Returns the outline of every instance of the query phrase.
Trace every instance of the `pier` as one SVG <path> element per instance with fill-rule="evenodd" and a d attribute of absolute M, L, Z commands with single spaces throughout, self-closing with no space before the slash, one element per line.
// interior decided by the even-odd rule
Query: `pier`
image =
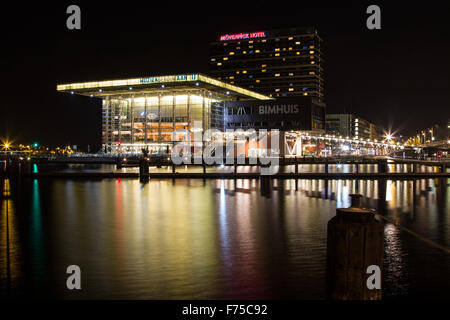
<path fill-rule="evenodd" d="M 115 157 L 87 156 L 67 157 L 38 157 L 9 159 L 7 167 L 16 169 L 9 169 L 24 177 L 39 178 L 97 179 L 108 178 L 118 178 L 179 179 L 258 179 L 262 176 L 261 169 L 271 163 L 279 169 L 273 174 L 266 176 L 273 179 L 400 179 L 417 179 L 450 177 L 450 172 L 446 171 L 450 164 L 450 160 L 430 160 L 402 159 L 383 157 L 351 156 L 329 157 L 306 157 L 250 158 L 225 158 L 217 160 L 215 164 L 209 165 L 201 158 L 194 158 L 179 165 L 174 164 L 169 156 L 128 157 L 123 155 Z M 139 168 L 139 172 L 123 172 L 119 171 L 101 172 L 65 172 L 61 171 L 39 172 L 34 172 L 29 168 L 34 164 L 106 164 L 115 165 L 117 170 L 124 168 Z M 320 172 L 305 172 L 298 169 L 303 165 L 316 165 L 316 168 L 323 166 Z M 179 168 L 187 166 L 203 168 L 201 172 L 179 172 Z M 339 168 L 344 165 L 350 165 L 350 172 L 332 172 L 331 165 Z M 374 165 L 375 172 L 369 172 L 361 170 L 361 165 Z M 241 167 L 259 168 L 252 172 L 238 172 Z M 394 165 L 405 165 L 401 173 L 389 167 Z M 151 168 L 168 168 L 164 172 L 152 170 Z M 208 172 L 219 167 L 224 171 Z"/>

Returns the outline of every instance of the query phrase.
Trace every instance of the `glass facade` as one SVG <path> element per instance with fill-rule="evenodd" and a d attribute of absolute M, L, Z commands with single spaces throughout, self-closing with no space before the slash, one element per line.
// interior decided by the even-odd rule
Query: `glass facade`
<path fill-rule="evenodd" d="M 119 96 L 108 96 L 103 99 L 103 112 L 102 135 L 103 147 L 105 152 L 140 152 L 142 148 L 148 148 L 151 153 L 165 153 L 171 150 L 172 145 L 176 142 L 185 140 L 188 132 L 193 132 L 194 120 L 202 123 L 202 131 L 211 128 L 211 104 L 218 100 L 210 98 L 207 91 L 182 92 L 163 92 L 155 94 L 131 95 L 127 97 Z"/>
<path fill-rule="evenodd" d="M 183 75 L 160 76 L 118 80 L 100 81 L 57 85 L 57 90 L 62 92 L 100 98 L 102 99 L 102 145 L 104 153 L 141 153 L 143 149 L 147 149 L 152 154 L 169 154 L 174 144 L 180 141 L 193 141 L 194 135 L 194 127 L 201 127 L 202 131 L 210 129 L 215 118 L 212 111 L 211 105 L 221 101 L 257 99 L 270 101 L 270 97 L 211 78 L 201 74 L 181 74 Z M 194 122 L 200 122 L 196 126 Z"/>

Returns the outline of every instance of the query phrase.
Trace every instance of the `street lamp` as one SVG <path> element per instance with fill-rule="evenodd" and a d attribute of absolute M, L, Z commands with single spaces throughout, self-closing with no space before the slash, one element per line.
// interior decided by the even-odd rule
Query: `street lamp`
<path fill-rule="evenodd" d="M 385 140 L 389 142 L 391 141 L 393 137 L 392 134 L 388 133 L 385 135 Z"/>
<path fill-rule="evenodd" d="M 11 147 L 11 142 L 7 141 L 4 141 L 2 146 L 3 148 L 3 150 L 9 150 Z"/>

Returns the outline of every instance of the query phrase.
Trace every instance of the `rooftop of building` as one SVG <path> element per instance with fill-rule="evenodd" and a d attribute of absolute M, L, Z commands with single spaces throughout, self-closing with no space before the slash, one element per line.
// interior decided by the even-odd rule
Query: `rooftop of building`
<path fill-rule="evenodd" d="M 297 35 L 313 35 L 317 36 L 321 40 L 322 40 L 318 35 L 318 30 L 314 27 L 294 27 L 290 28 L 281 29 L 263 30 L 258 30 L 251 32 L 246 31 L 244 32 L 223 34 L 219 35 L 216 40 L 210 42 L 210 44 L 218 44 L 218 43 L 235 41 L 250 40 L 277 38 L 282 38 Z"/>
<path fill-rule="evenodd" d="M 80 83 L 60 84 L 57 85 L 57 91 L 93 97 L 103 97 L 113 95 L 126 95 L 133 94 L 137 95 L 150 94 L 155 94 L 158 92 L 185 92 L 191 90 L 199 90 L 203 89 L 214 93 L 216 98 L 223 98 L 227 100 L 234 99 L 251 99 L 268 100 L 273 99 L 268 96 L 224 82 L 208 76 L 198 73 L 193 74 L 168 75 L 160 76 L 149 76 L 137 78 L 84 82 Z"/>

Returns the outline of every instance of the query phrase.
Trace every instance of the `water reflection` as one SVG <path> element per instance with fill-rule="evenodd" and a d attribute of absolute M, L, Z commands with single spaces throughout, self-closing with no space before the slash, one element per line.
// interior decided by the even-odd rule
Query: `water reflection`
<path fill-rule="evenodd" d="M 20 289 L 20 279 L 23 277 L 21 259 L 22 261 L 22 251 L 17 218 L 15 210 L 15 204 L 11 197 L 11 185 L 9 179 L 2 179 L 0 182 L 2 184 L 0 192 L 0 265 L 0 293 L 9 295 Z"/>
<path fill-rule="evenodd" d="M 363 194 L 362 204 L 443 245 L 450 247 L 449 187 L 447 178 L 412 181 L 373 180 L 269 180 L 263 195 L 261 180 L 151 180 L 144 185 L 133 179 L 106 179 L 95 181 L 49 179 L 45 180 L 30 180 L 20 201 L 31 205 L 18 206 L 14 199 L 1 199 L 0 256 L 1 291 L 8 289 L 6 265 L 10 265 L 11 287 L 14 292 L 14 280 L 32 283 L 34 295 L 51 295 L 64 298 L 155 299 L 267 299 L 274 298 L 321 299 L 326 297 L 325 272 L 327 222 L 334 216 L 336 207 L 349 207 L 349 193 Z M 385 224 L 385 297 L 419 295 L 425 292 L 445 296 L 450 286 L 441 280 L 450 275 L 450 260 L 448 256 L 407 234 L 391 224 Z M 81 266 L 83 280 L 81 292 L 72 292 L 65 289 L 66 267 L 72 264 Z M 10 255 L 6 254 L 6 225 L 9 231 Z M 6 206 L 10 217 L 6 224 Z"/>
<path fill-rule="evenodd" d="M 41 198 L 39 190 L 39 182 L 37 179 L 32 181 L 33 186 L 32 193 L 31 221 L 30 229 L 32 248 L 31 253 L 32 257 L 33 273 L 32 280 L 38 282 L 33 286 L 38 287 L 42 287 L 44 278 L 43 276 L 45 272 L 44 258 L 45 258 L 43 238 L 43 233 L 41 205 Z"/>

